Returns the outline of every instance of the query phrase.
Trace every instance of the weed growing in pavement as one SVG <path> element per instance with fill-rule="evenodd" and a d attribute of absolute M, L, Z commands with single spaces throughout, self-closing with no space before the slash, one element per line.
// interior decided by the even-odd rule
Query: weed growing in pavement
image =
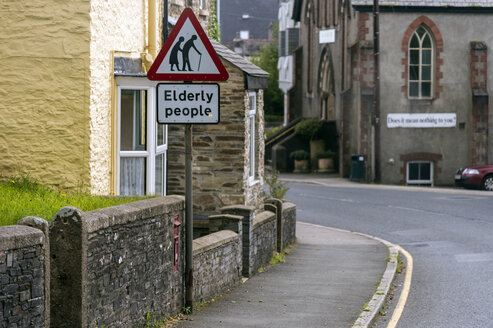
<path fill-rule="evenodd" d="M 145 328 L 160 328 L 167 327 L 169 326 L 167 321 L 163 319 L 164 320 L 158 320 L 149 312 L 146 313 L 146 318 L 145 322 L 143 326 Z"/>
<path fill-rule="evenodd" d="M 270 261 L 269 262 L 270 265 L 275 265 L 279 263 L 284 263 L 285 261 L 285 256 L 284 252 L 282 253 L 277 252 L 273 252 L 273 255 Z"/>

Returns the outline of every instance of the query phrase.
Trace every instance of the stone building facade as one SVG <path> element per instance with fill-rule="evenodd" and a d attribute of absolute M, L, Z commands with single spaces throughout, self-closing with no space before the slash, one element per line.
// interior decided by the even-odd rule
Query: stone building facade
<path fill-rule="evenodd" d="M 211 41 L 229 74 L 229 80 L 220 83 L 220 122 L 216 125 L 202 125 L 198 124 L 193 126 L 193 159 L 192 168 L 193 172 L 194 202 L 195 213 L 208 213 L 217 211 L 222 207 L 230 205 L 242 205 L 251 206 L 258 210 L 263 210 L 264 158 L 264 137 L 263 88 L 266 88 L 268 74 L 219 43 Z M 172 125 L 168 126 L 169 140 L 168 157 L 175 159 L 168 162 L 168 194 L 184 194 L 185 179 L 184 144 L 184 128 L 180 125 Z"/>
<path fill-rule="evenodd" d="M 491 76 L 488 72 L 488 47 L 493 41 L 493 36 L 486 26 L 493 21 L 493 2 L 469 3 L 448 0 L 445 6 L 432 1 L 424 3 L 411 1 L 403 2 L 389 1 L 382 4 L 380 12 L 380 110 L 376 112 L 371 107 L 374 98 L 373 65 L 373 29 L 371 15 L 372 3 L 365 1 L 353 1 L 356 14 L 352 28 L 358 32 L 352 35 L 352 82 L 351 97 L 356 100 L 349 106 L 352 111 L 351 119 L 345 120 L 355 133 L 346 133 L 345 153 L 362 153 L 370 161 L 368 167 L 373 163 L 376 178 L 384 183 L 401 184 L 453 185 L 455 171 L 460 167 L 473 164 L 487 164 L 493 162 L 493 137 L 487 130 L 493 123 L 489 110 L 488 96 L 491 91 Z M 367 170 L 367 175 L 372 176 L 371 170 Z"/>
<path fill-rule="evenodd" d="M 339 171 L 344 176 L 350 176 L 352 154 L 363 154 L 366 180 L 394 184 L 453 185 L 454 172 L 460 167 L 472 164 L 487 164 L 493 162 L 493 136 L 488 132 L 493 120 L 489 112 L 492 75 L 488 73 L 488 48 L 493 41 L 487 27 L 493 20 L 493 2 L 466 2 L 454 0 L 439 3 L 435 1 L 381 1 L 379 20 L 379 110 L 375 110 L 374 55 L 372 1 L 363 0 L 345 1 L 297 0 L 294 4 L 294 18 L 301 23 L 300 40 L 301 46 L 295 53 L 294 62 L 301 64 L 294 71 L 295 88 L 302 99 L 299 104 L 291 103 L 290 113 L 299 113 L 292 120 L 298 117 L 313 117 L 336 122 L 339 148 Z M 333 27 L 335 35 L 329 44 L 322 44 L 324 31 Z"/>

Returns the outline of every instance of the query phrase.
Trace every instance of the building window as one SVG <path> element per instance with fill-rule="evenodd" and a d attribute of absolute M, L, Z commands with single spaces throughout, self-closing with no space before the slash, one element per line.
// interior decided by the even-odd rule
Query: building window
<path fill-rule="evenodd" d="M 240 40 L 241 39 L 245 39 L 243 40 L 249 39 L 250 35 L 249 37 L 249 31 L 247 30 L 241 30 L 239 33 Z"/>
<path fill-rule="evenodd" d="M 257 105 L 256 100 L 257 102 L 256 93 L 251 91 L 249 94 L 249 103 L 250 107 L 249 114 L 249 123 L 250 135 L 249 142 L 250 140 L 249 155 L 250 164 L 249 173 L 249 183 L 252 184 L 257 182 L 256 178 L 257 156 L 258 147 L 257 143 L 256 130 L 256 119 L 257 113 L 256 109 Z"/>
<path fill-rule="evenodd" d="M 119 87 L 118 110 L 118 130 L 117 195 L 143 195 L 150 194 L 165 195 L 167 136 L 167 125 L 156 123 L 156 112 L 154 98 L 154 88 L 133 88 Z"/>
<path fill-rule="evenodd" d="M 414 32 L 410 40 L 409 47 L 409 80 L 409 87 L 408 91 L 409 98 L 427 99 L 432 97 L 433 83 L 434 49 L 432 36 L 425 27 L 419 26 Z"/>
<path fill-rule="evenodd" d="M 207 8 L 207 1 L 205 0 L 200 0 L 199 3 L 199 9 L 204 10 Z"/>
<path fill-rule="evenodd" d="M 433 185 L 433 162 L 429 161 L 409 161 L 407 164 L 407 184 L 418 184 Z"/>

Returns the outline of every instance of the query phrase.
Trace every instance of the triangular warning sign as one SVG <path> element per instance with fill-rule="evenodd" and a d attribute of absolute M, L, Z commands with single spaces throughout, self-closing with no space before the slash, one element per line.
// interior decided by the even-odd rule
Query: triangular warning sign
<path fill-rule="evenodd" d="M 229 75 L 216 53 L 205 32 L 190 8 L 186 8 L 181 15 L 147 74 L 147 78 L 151 80 L 164 81 L 223 81 L 228 79 Z"/>

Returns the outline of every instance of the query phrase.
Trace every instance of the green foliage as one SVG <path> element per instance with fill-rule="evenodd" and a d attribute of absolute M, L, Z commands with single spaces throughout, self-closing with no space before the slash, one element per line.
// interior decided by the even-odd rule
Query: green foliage
<path fill-rule="evenodd" d="M 269 188 L 270 197 L 282 200 L 289 189 L 286 185 L 278 180 L 279 171 L 274 171 L 270 176 L 266 176 L 265 179 L 266 183 L 268 184 Z"/>
<path fill-rule="evenodd" d="M 49 221 L 63 206 L 73 206 L 78 208 L 83 211 L 88 211 L 100 208 L 112 206 L 150 197 L 136 197 L 92 196 L 88 194 L 78 193 L 64 193 L 56 189 L 41 185 L 34 182 L 27 178 L 11 178 L 0 182 L 0 225 L 14 225 L 22 218 L 28 216 L 35 216 L 40 217 Z"/>
<path fill-rule="evenodd" d="M 311 119 L 307 119 L 303 120 L 296 125 L 295 130 L 295 134 L 303 139 L 312 140 L 319 137 L 322 129 L 323 123 L 321 120 L 314 118 L 309 118 Z"/>
<path fill-rule="evenodd" d="M 331 150 L 328 150 L 324 151 L 318 151 L 315 156 L 316 156 L 317 159 L 324 158 L 328 159 L 330 158 L 334 158 L 336 154 L 332 151 Z"/>
<path fill-rule="evenodd" d="M 209 19 L 209 25 L 208 36 L 214 40 L 218 42 L 220 42 L 220 28 L 217 19 L 217 13 L 216 2 L 212 0 L 211 5 Z"/>
<path fill-rule="evenodd" d="M 266 122 L 283 122 L 284 118 L 284 116 L 282 115 L 273 115 L 267 114 L 269 115 L 265 115 L 264 118 Z"/>
<path fill-rule="evenodd" d="M 273 255 L 269 263 L 271 265 L 275 265 L 279 263 L 284 263 L 285 261 L 285 255 L 284 253 L 274 252 L 273 251 Z"/>
<path fill-rule="evenodd" d="M 278 46 L 276 42 L 261 47 L 259 52 L 250 57 L 251 62 L 269 73 L 268 82 L 268 87 L 264 91 L 264 111 L 266 115 L 277 115 L 282 116 L 284 113 L 284 96 L 282 90 L 279 88 L 278 81 L 279 74 L 277 66 L 278 60 Z M 277 33 L 273 34 L 277 36 Z"/>
<path fill-rule="evenodd" d="M 303 150 L 297 150 L 290 153 L 290 158 L 296 160 L 308 160 L 310 156 L 310 155 L 307 151 Z"/>

